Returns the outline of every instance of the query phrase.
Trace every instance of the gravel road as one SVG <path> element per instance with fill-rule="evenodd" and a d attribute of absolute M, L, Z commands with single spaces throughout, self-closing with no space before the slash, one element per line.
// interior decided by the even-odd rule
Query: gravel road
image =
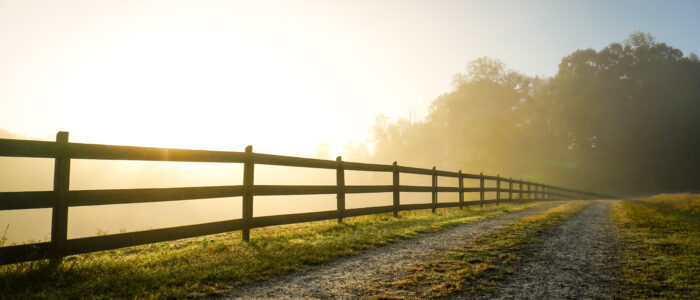
<path fill-rule="evenodd" d="M 405 266 L 426 259 L 438 253 L 458 247 L 464 244 L 466 240 L 472 239 L 485 233 L 495 231 L 505 224 L 517 221 L 524 217 L 538 214 L 559 204 L 551 203 L 522 211 L 508 214 L 495 218 L 469 224 L 461 225 L 437 232 L 425 234 L 417 238 L 403 241 L 364 251 L 357 255 L 338 259 L 326 264 L 305 270 L 275 277 L 269 280 L 250 285 L 234 287 L 230 294 L 226 295 L 224 299 L 253 298 L 275 299 L 286 298 L 361 298 L 371 295 L 368 289 L 378 281 L 384 281 L 401 277 Z"/>
<path fill-rule="evenodd" d="M 619 264 L 616 260 L 617 240 L 616 229 L 610 219 L 609 208 L 611 201 L 595 203 L 586 207 L 578 214 L 563 222 L 553 229 L 538 236 L 543 242 L 527 244 L 519 256 L 526 260 L 517 266 L 514 273 L 506 277 L 495 286 L 495 292 L 478 295 L 465 292 L 454 295 L 450 298 L 492 299 L 612 299 L 616 288 L 620 283 Z"/>

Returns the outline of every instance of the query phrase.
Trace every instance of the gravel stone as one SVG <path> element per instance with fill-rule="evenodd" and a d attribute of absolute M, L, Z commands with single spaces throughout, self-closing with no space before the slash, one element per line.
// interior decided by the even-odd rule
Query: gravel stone
<path fill-rule="evenodd" d="M 555 228 L 537 236 L 544 241 L 526 244 L 518 255 L 525 260 L 514 268 L 515 272 L 507 276 L 495 286 L 495 292 L 476 294 L 472 292 L 463 292 L 452 295 L 448 298 L 491 299 L 607 299 L 614 298 L 616 288 L 621 284 L 620 263 L 617 259 L 619 248 L 617 230 L 610 218 L 610 200 L 589 205 L 576 215 L 564 221 Z"/>
<path fill-rule="evenodd" d="M 371 295 L 369 289 L 377 282 L 402 278 L 405 267 L 416 262 L 425 261 L 437 254 L 463 245 L 468 241 L 486 233 L 496 231 L 503 225 L 515 222 L 525 217 L 539 214 L 562 203 L 550 203 L 544 205 L 486 220 L 457 226 L 437 232 L 424 234 L 419 237 L 394 243 L 376 248 L 362 251 L 357 255 L 337 259 L 329 263 L 296 272 L 274 277 L 268 280 L 249 285 L 233 287 L 231 293 L 219 298 L 230 299 L 292 299 L 363 298 Z"/>

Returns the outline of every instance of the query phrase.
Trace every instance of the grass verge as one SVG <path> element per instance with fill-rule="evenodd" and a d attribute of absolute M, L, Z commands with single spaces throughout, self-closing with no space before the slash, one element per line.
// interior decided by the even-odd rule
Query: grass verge
<path fill-rule="evenodd" d="M 700 299 L 700 194 L 664 194 L 645 199 L 639 199 L 619 201 L 612 204 L 613 216 L 619 224 L 624 243 L 623 256 L 623 272 L 628 287 L 618 290 L 618 296 L 622 298 L 677 298 Z"/>
<path fill-rule="evenodd" d="M 392 298 L 427 298 L 442 297 L 464 289 L 491 289 L 502 276 L 513 272 L 509 265 L 518 261 L 517 251 L 522 244 L 534 241 L 539 233 L 570 217 L 592 202 L 588 201 L 575 201 L 554 207 L 538 215 L 524 218 L 518 222 L 507 225 L 504 229 L 486 234 L 461 248 L 446 252 L 439 256 L 436 260 L 414 264 L 406 269 L 407 276 L 393 282 L 378 284 L 374 290 L 377 299 Z"/>
<path fill-rule="evenodd" d="M 229 233 L 86 254 L 68 257 L 59 266 L 50 266 L 47 261 L 28 262 L 0 267 L 0 298 L 82 298 L 87 297 L 99 299 L 126 298 L 177 298 L 202 296 L 222 293 L 233 286 L 266 279 L 273 275 L 280 274 L 323 263 L 335 258 L 354 254 L 359 250 L 371 248 L 399 240 L 417 237 L 420 233 L 437 231 L 453 226 L 482 220 L 540 205 L 544 202 L 504 203 L 499 206 L 487 205 L 483 208 L 460 208 L 439 209 L 435 215 L 427 211 L 403 212 L 398 219 L 388 214 L 349 218 L 343 224 L 327 221 L 253 229 L 251 243 L 241 242 L 239 232 Z"/>

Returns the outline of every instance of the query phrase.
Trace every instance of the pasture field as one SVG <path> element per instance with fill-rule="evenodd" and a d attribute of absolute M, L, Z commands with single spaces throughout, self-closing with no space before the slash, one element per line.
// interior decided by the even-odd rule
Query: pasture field
<path fill-rule="evenodd" d="M 439 209 L 435 215 L 430 210 L 403 212 L 396 218 L 388 214 L 349 218 L 341 225 L 334 220 L 254 229 L 250 244 L 240 240 L 240 232 L 235 232 L 66 257 L 60 265 L 51 266 L 47 260 L 0 266 L 0 295 L 9 298 L 80 298 L 88 295 L 92 298 L 172 298 L 193 297 L 225 293 L 233 286 L 264 280 L 274 275 L 286 273 L 326 262 L 338 257 L 352 255 L 359 251 L 458 225 L 475 222 L 540 205 L 547 202 L 489 204 L 481 208 L 476 207 Z"/>
<path fill-rule="evenodd" d="M 618 201 L 613 204 L 613 216 L 619 224 L 623 241 L 623 271 L 627 286 L 619 291 L 621 297 L 628 298 L 683 298 L 696 299 L 700 298 L 700 194 L 663 194 L 648 198 Z"/>

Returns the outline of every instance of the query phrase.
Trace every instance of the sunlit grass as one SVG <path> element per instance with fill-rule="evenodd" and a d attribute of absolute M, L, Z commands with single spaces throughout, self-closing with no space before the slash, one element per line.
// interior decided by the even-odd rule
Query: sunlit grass
<path fill-rule="evenodd" d="M 629 287 L 619 290 L 621 297 L 642 298 L 683 298 L 696 299 L 700 298 L 700 194 L 666 194 L 644 199 L 619 201 L 613 204 L 614 217 L 619 222 L 624 242 L 624 275 Z"/>
<path fill-rule="evenodd" d="M 381 283 L 375 289 L 378 293 L 376 298 L 424 298 L 443 297 L 455 292 L 463 290 L 469 285 L 469 289 L 485 290 L 492 289 L 505 274 L 512 273 L 511 264 L 520 260 L 517 252 L 520 245 L 535 240 L 538 233 L 542 232 L 577 213 L 592 201 L 574 201 L 551 208 L 540 214 L 524 218 L 517 222 L 508 225 L 501 230 L 483 235 L 463 247 L 444 252 L 436 260 L 417 263 L 406 268 L 408 275 L 391 283 Z"/>
<path fill-rule="evenodd" d="M 428 211 L 403 212 L 398 219 L 388 214 L 349 218 L 342 224 L 332 221 L 327 221 L 263 228 L 252 231 L 251 243 L 242 242 L 238 232 L 174 241 L 68 257 L 61 265 L 52 267 L 45 261 L 24 263 L 0 267 L 0 295 L 10 298 L 81 298 L 88 295 L 92 298 L 164 298 L 201 296 L 222 293 L 232 286 L 263 280 L 273 275 L 280 274 L 327 262 L 335 258 L 354 254 L 361 250 L 404 239 L 416 237 L 421 233 L 441 230 L 448 227 L 494 217 L 542 204 L 536 203 L 487 205 L 482 209 L 474 207 L 461 210 L 457 208 L 441 209 L 434 215 Z"/>

